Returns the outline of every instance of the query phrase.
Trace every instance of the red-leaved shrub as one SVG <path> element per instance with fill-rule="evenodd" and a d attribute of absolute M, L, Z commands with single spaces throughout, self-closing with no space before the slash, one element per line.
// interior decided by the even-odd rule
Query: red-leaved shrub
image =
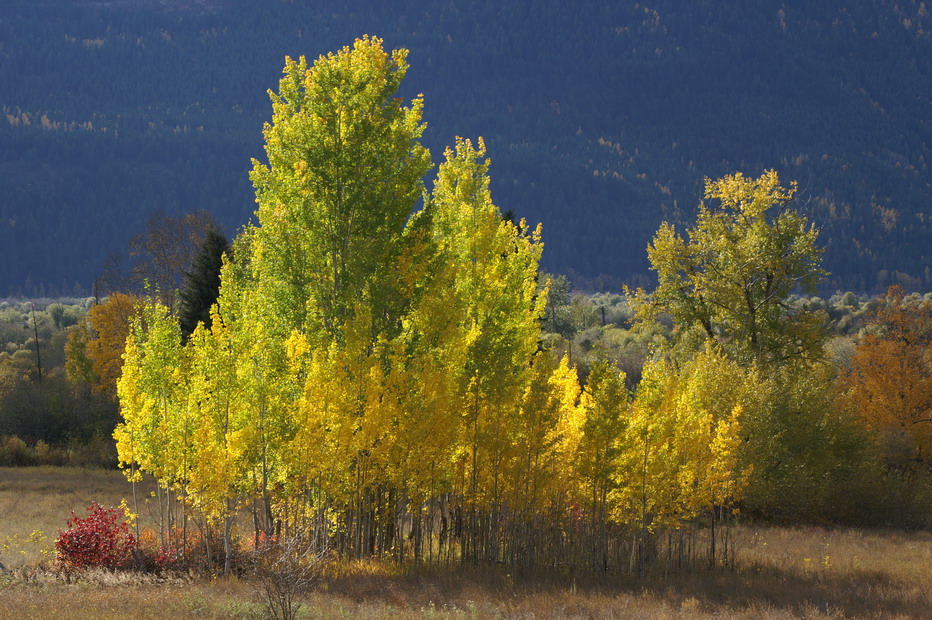
<path fill-rule="evenodd" d="M 140 559 L 145 570 L 149 572 L 162 573 L 166 571 L 179 570 L 185 566 L 185 559 L 178 546 L 172 541 L 165 544 L 160 543 L 158 535 L 152 528 L 145 528 L 140 534 L 137 542 Z M 171 538 L 175 538 L 174 534 Z"/>
<path fill-rule="evenodd" d="M 68 568 L 101 567 L 112 569 L 126 567 L 132 564 L 132 549 L 137 545 L 120 509 L 105 509 L 95 502 L 86 508 L 88 515 L 81 519 L 73 513 L 68 522 L 68 529 L 60 533 L 55 543 L 59 565 Z"/>

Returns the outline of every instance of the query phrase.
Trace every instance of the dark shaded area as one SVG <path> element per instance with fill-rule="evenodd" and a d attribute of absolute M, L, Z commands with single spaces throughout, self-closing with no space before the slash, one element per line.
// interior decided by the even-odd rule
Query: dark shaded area
<path fill-rule="evenodd" d="M 797 206 L 823 228 L 829 289 L 880 290 L 897 281 L 910 289 L 932 286 L 929 246 L 932 197 L 932 19 L 920 1 L 863 0 L 802 6 L 792 3 L 661 0 L 652 3 L 470 2 L 380 4 L 362 0 L 307 2 L 222 0 L 199 2 L 10 0 L 0 18 L 0 294 L 51 295 L 88 294 L 106 256 L 143 231 L 148 216 L 158 208 L 170 216 L 201 208 L 215 213 L 226 233 L 233 234 L 253 212 L 249 157 L 262 157 L 261 125 L 271 116 L 266 90 L 276 87 L 285 54 L 316 57 L 367 33 L 384 37 L 387 47 L 409 47 L 411 67 L 402 95 L 426 94 L 427 143 L 437 160 L 456 135 L 485 137 L 493 160 L 493 192 L 497 204 L 545 227 L 544 268 L 598 288 L 644 283 L 649 276 L 644 249 L 662 220 L 690 222 L 706 178 L 737 171 L 755 175 L 772 166 L 801 185 Z"/>
<path fill-rule="evenodd" d="M 199 323 L 203 323 L 208 330 L 212 324 L 210 313 L 211 308 L 217 301 L 219 295 L 221 280 L 220 275 L 224 256 L 229 253 L 229 244 L 225 236 L 215 228 L 211 228 L 207 232 L 196 254 L 192 265 L 185 275 L 185 282 L 180 294 L 181 300 L 179 319 L 183 339 L 187 340 Z"/>

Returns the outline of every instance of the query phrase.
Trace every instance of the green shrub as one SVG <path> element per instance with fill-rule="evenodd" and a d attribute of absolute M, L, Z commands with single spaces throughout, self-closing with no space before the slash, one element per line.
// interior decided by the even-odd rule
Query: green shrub
<path fill-rule="evenodd" d="M 34 465 L 36 461 L 36 456 L 34 451 L 28 447 L 24 440 L 16 436 L 4 436 L 0 441 L 0 465 L 7 466 L 19 466 Z"/>

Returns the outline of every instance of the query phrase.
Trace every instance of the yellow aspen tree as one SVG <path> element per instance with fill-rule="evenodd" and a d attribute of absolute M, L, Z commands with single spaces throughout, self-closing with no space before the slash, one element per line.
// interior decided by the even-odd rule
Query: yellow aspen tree
<path fill-rule="evenodd" d="M 117 425 L 114 434 L 117 444 L 118 458 L 122 468 L 129 466 L 131 479 L 135 478 L 136 467 L 153 475 L 166 492 L 165 502 L 159 494 L 160 535 L 164 538 L 173 522 L 170 492 L 179 490 L 184 481 L 184 467 L 189 457 L 188 446 L 178 431 L 184 427 L 184 412 L 179 399 L 184 396 L 178 388 L 179 379 L 183 376 L 180 328 L 166 307 L 157 302 L 148 302 L 142 309 L 141 317 L 133 321 L 124 356 L 124 374 L 116 384 L 124 421 Z"/>
<path fill-rule="evenodd" d="M 176 375 L 180 362 L 180 333 L 173 324 L 167 309 L 156 302 L 145 305 L 141 319 L 134 321 L 126 344 L 127 350 L 124 355 L 124 374 L 117 383 L 124 422 L 118 425 L 116 432 L 118 452 L 121 462 L 127 465 L 135 461 L 143 470 L 172 485 L 178 477 L 173 455 L 168 454 L 169 428 L 175 413 Z"/>
<path fill-rule="evenodd" d="M 404 276 L 404 289 L 412 300 L 410 310 L 402 319 L 400 333 L 391 342 L 390 402 L 394 412 L 393 424 L 398 429 L 389 466 L 396 471 L 398 484 L 406 485 L 413 497 L 422 496 L 430 489 L 437 494 L 452 492 L 454 475 L 450 465 L 461 429 L 462 413 L 467 405 L 464 375 L 471 342 L 463 328 L 466 299 L 456 287 L 461 262 L 448 260 L 450 249 L 446 237 L 437 231 L 433 219 L 437 209 L 429 205 L 413 217 L 406 231 L 412 240 L 398 268 Z"/>
<path fill-rule="evenodd" d="M 425 554 L 429 560 L 435 552 L 450 554 L 451 508 L 450 494 L 454 488 L 454 471 L 451 466 L 460 432 L 466 393 L 459 388 L 469 347 L 460 324 L 461 301 L 455 290 L 457 264 L 443 260 L 432 227 L 432 211 L 424 208 L 414 216 L 405 231 L 406 245 L 397 269 L 399 288 L 409 301 L 409 309 L 400 322 L 398 333 L 385 346 L 389 370 L 385 377 L 382 419 L 388 430 L 381 440 L 380 452 L 394 498 L 394 519 L 398 528 L 405 522 L 405 512 L 411 516 L 413 544 L 407 547 L 417 564 Z M 397 529 L 393 550 L 403 561 L 406 551 L 402 529 Z M 436 533 L 438 548 L 432 546 Z"/>
<path fill-rule="evenodd" d="M 324 494 L 324 499 L 339 505 L 349 502 L 353 489 L 352 465 L 354 457 L 354 435 L 357 431 L 355 389 L 348 381 L 341 363 L 341 353 L 335 344 L 328 349 L 317 349 L 312 352 L 303 336 L 295 332 L 288 344 L 291 357 L 304 363 L 302 392 L 288 410 L 296 433 L 282 448 L 288 488 L 291 493 L 297 493 L 314 487 Z M 308 507 L 313 510 L 321 508 L 321 503 Z"/>
<path fill-rule="evenodd" d="M 558 360 L 552 351 L 542 350 L 536 353 L 531 364 L 531 375 L 525 389 L 518 416 L 511 431 L 513 444 L 510 458 L 505 466 L 508 506 L 512 515 L 511 522 L 509 563 L 526 566 L 533 565 L 545 546 L 554 542 L 544 538 L 550 528 L 563 523 L 573 497 L 573 465 L 583 430 L 583 414 L 578 404 L 580 389 L 575 368 L 571 368 L 566 357 Z"/>
<path fill-rule="evenodd" d="M 423 100 L 419 95 L 407 106 L 395 95 L 408 70 L 407 50 L 384 51 L 381 39 L 363 37 L 351 46 L 318 58 L 310 67 L 305 58 L 287 59 L 278 93 L 272 93 L 272 120 L 264 129 L 268 165 L 255 161 L 251 177 L 257 193 L 259 229 L 261 286 L 267 289 L 267 298 L 285 325 L 313 331 L 323 329 L 333 338 L 360 296 L 373 305 L 377 329 L 382 327 L 382 310 L 392 293 L 381 289 L 380 282 L 392 269 L 398 254 L 398 241 L 423 187 L 422 177 L 432 166 L 429 153 L 418 141 L 426 125 L 421 120 Z"/>
<path fill-rule="evenodd" d="M 555 493 L 565 492 L 571 485 L 572 470 L 571 466 L 583 434 L 584 415 L 578 404 L 580 389 L 575 368 L 570 367 L 566 356 L 558 360 L 551 351 L 543 350 L 536 353 L 531 364 L 531 377 L 526 386 L 520 412 L 513 431 L 514 450 L 513 459 L 509 464 L 509 473 L 514 509 L 529 514 L 545 507 L 544 502 Z"/>
<path fill-rule="evenodd" d="M 653 535 L 664 528 L 676 528 L 681 523 L 680 486 L 678 477 L 680 461 L 676 443 L 676 421 L 673 396 L 677 388 L 677 373 L 669 362 L 653 361 L 646 364 L 631 407 L 628 422 L 620 439 L 621 447 L 618 452 L 610 501 L 616 520 L 635 528 L 637 532 L 637 556 L 639 573 L 643 574 L 653 555 Z"/>
<path fill-rule="evenodd" d="M 710 525 L 709 562 L 716 561 L 717 521 L 727 518 L 733 503 L 739 499 L 753 467 L 739 468 L 739 449 L 743 443 L 741 436 L 742 391 L 748 384 L 746 373 L 738 364 L 728 359 L 719 351 L 710 346 L 684 366 L 676 388 L 673 392 L 676 442 L 680 468 L 678 473 L 680 501 L 679 518 L 685 522 L 707 514 Z M 722 530 L 722 539 L 726 544 L 728 531 Z M 728 546 L 721 548 L 727 559 Z"/>
<path fill-rule="evenodd" d="M 578 445 L 577 464 L 579 473 L 585 484 L 586 503 L 592 540 L 591 549 L 591 561 L 593 570 L 603 571 L 607 569 L 607 544 L 609 513 L 609 496 L 614 487 L 613 473 L 621 445 L 621 441 L 628 423 L 628 394 L 625 384 L 625 374 L 609 361 L 600 361 L 592 367 L 582 394 L 581 407 L 585 417 L 582 437 Z"/>
<path fill-rule="evenodd" d="M 407 71 L 407 50 L 384 51 L 381 39 L 365 37 L 309 65 L 306 59 L 287 60 L 278 92 L 272 94 L 272 121 L 265 126 L 267 164 L 255 161 L 251 177 L 256 189 L 258 226 L 250 230 L 251 262 L 244 292 L 244 315 L 253 315 L 267 345 L 247 358 L 257 360 L 250 383 L 255 386 L 254 417 L 260 418 L 263 488 L 275 477 L 280 488 L 294 488 L 294 483 L 277 464 L 282 453 L 273 447 L 288 445 L 289 465 L 307 473 L 315 467 L 292 462 L 303 451 L 292 444 L 299 435 L 302 441 L 321 441 L 295 425 L 302 419 L 316 420 L 322 412 L 330 420 L 324 428 L 353 429 L 339 449 L 352 451 L 351 465 L 356 495 L 365 494 L 370 474 L 380 474 L 369 447 L 377 444 L 381 426 L 373 417 L 381 413 L 376 407 L 383 380 L 375 343 L 397 329 L 405 295 L 399 289 L 395 269 L 403 253 L 405 225 L 423 191 L 422 178 L 432 165 L 428 151 L 418 142 L 425 126 L 421 119 L 423 100 L 419 95 L 407 105 L 395 95 Z M 333 381 L 342 376 L 348 382 L 340 393 L 345 396 L 324 411 L 307 402 L 307 376 L 290 376 L 289 372 L 327 372 Z M 289 363 L 284 344 L 295 330 L 304 336 L 308 345 L 304 363 Z"/>
<path fill-rule="evenodd" d="M 491 510 L 492 534 L 489 541 L 471 540 L 470 556 L 478 560 L 481 545 L 487 558 L 497 556 L 497 524 L 503 492 L 501 468 L 509 450 L 509 430 L 514 421 L 539 333 L 539 320 L 545 308 L 546 292 L 537 290 L 537 268 L 542 248 L 539 228 L 529 235 L 523 221 L 517 226 L 503 219 L 490 197 L 488 171 L 489 165 L 481 138 L 475 148 L 469 140 L 458 139 L 454 149 L 447 149 L 428 206 L 441 259 L 451 265 L 456 302 L 449 310 L 455 312 L 466 348 L 465 364 L 460 371 L 461 388 L 467 399 L 461 426 L 462 432 L 459 447 L 463 489 L 471 510 L 472 527 L 478 517 L 476 511 Z"/>
<path fill-rule="evenodd" d="M 193 438 L 193 458 L 186 477 L 186 497 L 191 505 L 199 509 L 211 525 L 222 524 L 225 551 L 224 571 L 229 572 L 232 567 L 233 542 L 231 538 L 233 519 L 252 489 L 249 473 L 254 464 L 254 432 L 249 420 L 239 413 L 241 402 L 240 386 L 236 379 L 235 361 L 226 328 L 218 315 L 214 313 L 209 330 L 200 323 L 189 339 L 185 351 L 188 357 L 185 391 L 189 419 L 193 421 L 193 427 L 185 432 Z"/>
<path fill-rule="evenodd" d="M 221 287 L 216 312 L 223 330 L 212 332 L 213 338 L 223 340 L 216 345 L 218 351 L 223 351 L 225 380 L 231 387 L 231 428 L 241 429 L 237 440 L 244 464 L 248 467 L 249 496 L 253 498 L 253 515 L 257 541 L 261 530 L 270 536 L 281 524 L 275 506 L 281 500 L 280 491 L 288 477 L 283 465 L 282 448 L 295 432 L 288 411 L 289 404 L 296 398 L 301 384 L 299 378 L 290 375 L 287 361 L 286 328 L 274 305 L 260 285 L 263 247 L 257 228 L 247 226 L 232 245 L 236 261 L 225 260 L 221 272 Z"/>

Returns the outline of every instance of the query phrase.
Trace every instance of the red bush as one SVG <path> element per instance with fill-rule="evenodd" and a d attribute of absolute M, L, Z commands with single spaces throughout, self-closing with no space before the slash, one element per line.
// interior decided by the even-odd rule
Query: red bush
<path fill-rule="evenodd" d="M 125 521 L 123 513 L 120 509 L 104 509 L 94 501 L 87 509 L 88 516 L 79 519 L 73 512 L 68 522 L 68 529 L 60 533 L 55 543 L 58 563 L 62 566 L 71 568 L 100 567 L 113 569 L 129 566 L 132 562 L 131 550 L 136 546 L 136 542 Z"/>
<path fill-rule="evenodd" d="M 146 528 L 140 534 L 137 544 L 140 554 L 140 559 L 145 570 L 150 572 L 161 573 L 165 571 L 178 570 L 184 567 L 185 559 L 176 543 L 172 541 L 165 544 L 160 543 L 157 533 L 150 528 Z M 176 536 L 174 534 L 170 537 L 174 540 Z"/>

